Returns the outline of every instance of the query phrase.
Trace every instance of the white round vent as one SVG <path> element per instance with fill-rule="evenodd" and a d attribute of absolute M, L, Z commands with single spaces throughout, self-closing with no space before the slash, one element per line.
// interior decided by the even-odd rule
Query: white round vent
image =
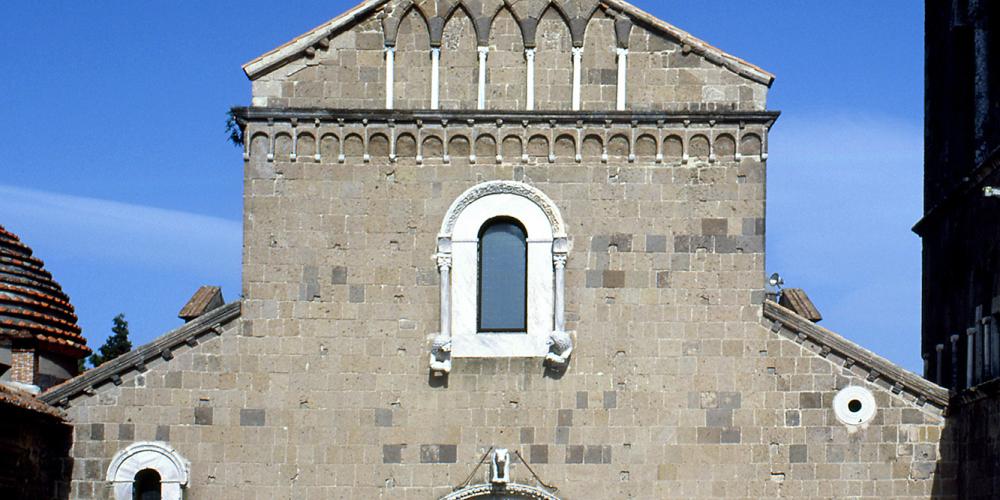
<path fill-rule="evenodd" d="M 842 423 L 850 425 L 861 425 L 867 423 L 873 419 L 877 410 L 874 396 L 868 389 L 857 386 L 849 386 L 838 392 L 833 401 L 834 410 L 837 417 Z"/>

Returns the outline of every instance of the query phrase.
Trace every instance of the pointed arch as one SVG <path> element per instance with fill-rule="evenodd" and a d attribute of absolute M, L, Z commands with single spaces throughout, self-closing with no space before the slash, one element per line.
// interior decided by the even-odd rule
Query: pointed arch
<path fill-rule="evenodd" d="M 430 43 L 430 30 L 427 18 L 417 5 L 413 4 L 406 11 L 400 20 L 396 37 L 395 56 L 395 76 L 394 89 L 395 107 L 399 109 L 430 109 L 431 78 Z"/>
<path fill-rule="evenodd" d="M 572 39 L 567 16 L 555 3 L 550 3 L 539 19 L 536 35 L 536 80 L 535 84 L 536 100 L 536 110 L 568 110 L 572 108 L 572 86 L 573 78 L 572 47 Z"/>
<path fill-rule="evenodd" d="M 441 100 L 440 104 L 442 109 L 476 109 L 478 97 L 478 64 L 477 37 L 472 17 L 463 5 L 459 4 L 449 14 L 443 30 L 441 49 Z"/>
<path fill-rule="evenodd" d="M 488 109 L 509 110 L 524 110 L 526 97 L 525 84 L 526 67 L 524 40 L 520 24 L 515 15 L 507 6 L 503 6 L 494 16 L 490 30 L 487 85 L 487 105 Z"/>
<path fill-rule="evenodd" d="M 583 70 L 581 90 L 581 102 L 583 110 L 592 111 L 608 111 L 616 109 L 617 91 L 617 62 L 614 19 L 610 18 L 600 11 L 595 11 L 588 24 L 584 37 Z"/>

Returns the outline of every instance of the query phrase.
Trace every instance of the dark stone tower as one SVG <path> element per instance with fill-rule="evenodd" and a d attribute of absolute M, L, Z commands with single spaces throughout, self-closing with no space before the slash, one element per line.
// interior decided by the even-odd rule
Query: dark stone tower
<path fill-rule="evenodd" d="M 952 389 L 971 387 L 1000 375 L 1000 254 L 1000 199 L 990 196 L 990 186 L 1000 187 L 1000 29 L 1000 3 L 983 0 L 930 0 L 926 8 L 925 215 L 914 229 L 923 239 L 923 350 L 926 377 Z"/>

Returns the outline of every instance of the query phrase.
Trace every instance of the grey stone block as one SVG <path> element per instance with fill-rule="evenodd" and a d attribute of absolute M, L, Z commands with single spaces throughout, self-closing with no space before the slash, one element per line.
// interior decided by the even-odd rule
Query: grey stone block
<path fill-rule="evenodd" d="M 718 427 L 727 428 L 732 426 L 733 422 L 733 414 L 732 410 L 728 409 L 715 408 L 706 410 L 706 425 L 710 427 Z"/>
<path fill-rule="evenodd" d="M 530 455 L 529 459 L 531 463 L 540 464 L 545 464 L 549 463 L 548 445 L 531 445 L 529 449 Z"/>
<path fill-rule="evenodd" d="M 348 272 L 348 268 L 344 266 L 333 266 L 331 273 L 331 284 L 336 285 L 340 285 L 347 284 Z"/>
<path fill-rule="evenodd" d="M 625 288 L 625 271 L 612 271 L 603 271 L 603 288 Z"/>
<path fill-rule="evenodd" d="M 589 445 L 591 446 L 586 446 L 585 450 L 584 463 L 591 464 L 599 464 L 604 463 L 602 449 L 602 447 L 598 445 Z"/>
<path fill-rule="evenodd" d="M 555 440 L 556 444 L 568 444 L 569 441 L 570 429 L 569 427 L 556 427 L 556 433 Z"/>
<path fill-rule="evenodd" d="M 194 425 L 212 425 L 213 415 L 214 417 L 214 412 L 211 406 L 199 406 L 194 409 Z"/>
<path fill-rule="evenodd" d="M 213 408 L 211 407 L 203 406 L 194 408 L 194 425 L 213 425 Z"/>
<path fill-rule="evenodd" d="M 381 409 L 375 409 L 375 425 L 378 427 L 391 427 L 393 424 L 393 414 L 392 410 L 388 409 Z"/>
<path fill-rule="evenodd" d="M 817 408 L 822 408 L 822 397 L 821 393 L 815 392 L 808 392 L 806 393 L 800 393 L 800 408 L 804 409 Z"/>
<path fill-rule="evenodd" d="M 670 278 L 670 271 L 656 271 L 656 287 L 660 289 L 669 288 Z"/>
<path fill-rule="evenodd" d="M 599 270 L 588 270 L 586 273 L 586 288 L 603 288 L 603 272 Z"/>
<path fill-rule="evenodd" d="M 300 287 L 300 292 L 299 299 L 303 301 L 310 301 L 320 298 L 319 271 L 317 266 L 308 265 L 303 267 L 302 280 Z"/>
<path fill-rule="evenodd" d="M 365 300 L 365 289 L 364 285 L 351 285 L 349 289 L 349 303 L 363 303 Z"/>
<path fill-rule="evenodd" d="M 633 235 L 629 234 L 616 233 L 610 236 L 608 247 L 608 250 L 615 249 L 619 252 L 632 252 L 632 243 Z"/>
<path fill-rule="evenodd" d="M 723 409 L 739 409 L 742 405 L 742 394 L 738 392 L 719 392 L 717 395 L 717 407 Z"/>
<path fill-rule="evenodd" d="M 520 444 L 529 444 L 534 443 L 535 437 L 535 429 L 530 427 L 525 427 L 520 429 Z"/>
<path fill-rule="evenodd" d="M 665 235 L 646 235 L 645 251 L 648 253 L 661 253 L 666 252 L 667 239 Z"/>
<path fill-rule="evenodd" d="M 566 447 L 566 455 L 565 462 L 568 464 L 580 464 L 584 463 L 584 446 L 580 445 L 571 445 Z"/>
<path fill-rule="evenodd" d="M 702 234 L 706 236 L 724 236 L 728 234 L 728 219 L 712 218 L 706 218 L 702 220 Z"/>
<path fill-rule="evenodd" d="M 155 440 L 160 441 L 165 441 L 165 442 L 170 440 L 170 427 L 167 425 L 157 425 L 155 435 Z"/>
<path fill-rule="evenodd" d="M 266 418 L 266 411 L 263 409 L 240 409 L 240 426 L 264 426 Z"/>
<path fill-rule="evenodd" d="M 130 423 L 126 423 L 118 425 L 118 440 L 123 441 L 133 441 L 135 438 L 135 425 Z"/>
<path fill-rule="evenodd" d="M 90 439 L 96 441 L 100 441 L 104 440 L 105 435 L 104 431 L 106 426 L 102 423 L 95 423 L 91 425 Z"/>
<path fill-rule="evenodd" d="M 589 397 L 587 391 L 578 391 L 576 394 L 576 409 L 584 409 L 588 408 L 589 402 Z"/>
<path fill-rule="evenodd" d="M 568 409 L 558 410 L 558 426 L 563 427 L 569 427 L 573 425 L 573 411 Z"/>
<path fill-rule="evenodd" d="M 402 451 L 405 445 L 401 444 L 393 444 L 389 445 L 383 445 L 382 447 L 383 463 L 388 464 L 397 464 L 402 463 Z"/>
<path fill-rule="evenodd" d="M 591 251 L 596 252 L 606 252 L 610 244 L 610 236 L 604 235 L 596 235 L 591 237 Z"/>
<path fill-rule="evenodd" d="M 801 420 L 801 416 L 800 411 L 796 410 L 787 410 L 785 413 L 785 425 L 789 427 L 799 427 Z"/>
<path fill-rule="evenodd" d="M 612 409 L 617 408 L 617 392 L 613 391 L 605 391 L 603 395 L 603 407 L 606 409 Z"/>
<path fill-rule="evenodd" d="M 457 463 L 457 445 L 449 445 L 437 444 L 435 445 L 421 445 L 420 450 L 420 459 L 421 463 Z"/>
<path fill-rule="evenodd" d="M 741 441 L 741 428 L 730 428 L 728 429 L 723 429 L 720 436 L 720 443 L 725 444 L 739 444 Z"/>
<path fill-rule="evenodd" d="M 789 449 L 789 459 L 790 463 L 806 463 L 808 459 L 808 449 L 807 445 L 801 444 L 791 445 Z"/>

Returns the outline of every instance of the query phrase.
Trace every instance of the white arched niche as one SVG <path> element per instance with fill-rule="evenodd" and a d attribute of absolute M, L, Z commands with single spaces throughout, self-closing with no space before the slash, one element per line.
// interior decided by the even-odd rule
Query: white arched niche
<path fill-rule="evenodd" d="M 561 214 L 552 200 L 539 190 L 525 183 L 509 181 L 491 181 L 474 186 L 461 195 L 451 206 L 442 224 L 435 256 L 441 277 L 441 328 L 435 339 L 431 362 L 431 369 L 439 374 L 450 372 L 450 357 L 544 357 L 554 362 L 568 360 L 567 344 L 557 340 L 560 334 L 565 337 L 564 277 L 568 243 Z M 523 334 L 491 334 L 478 332 L 479 233 L 485 224 L 499 217 L 514 219 L 522 225 L 527 234 L 527 332 Z"/>
<path fill-rule="evenodd" d="M 114 456 L 107 472 L 106 480 L 112 483 L 115 500 L 133 500 L 133 484 L 137 474 L 141 471 L 148 469 L 154 470 L 160 475 L 161 493 L 162 500 L 182 500 L 182 490 L 188 485 L 190 464 L 175 450 L 164 442 L 139 442 L 131 445 L 120 451 Z"/>

